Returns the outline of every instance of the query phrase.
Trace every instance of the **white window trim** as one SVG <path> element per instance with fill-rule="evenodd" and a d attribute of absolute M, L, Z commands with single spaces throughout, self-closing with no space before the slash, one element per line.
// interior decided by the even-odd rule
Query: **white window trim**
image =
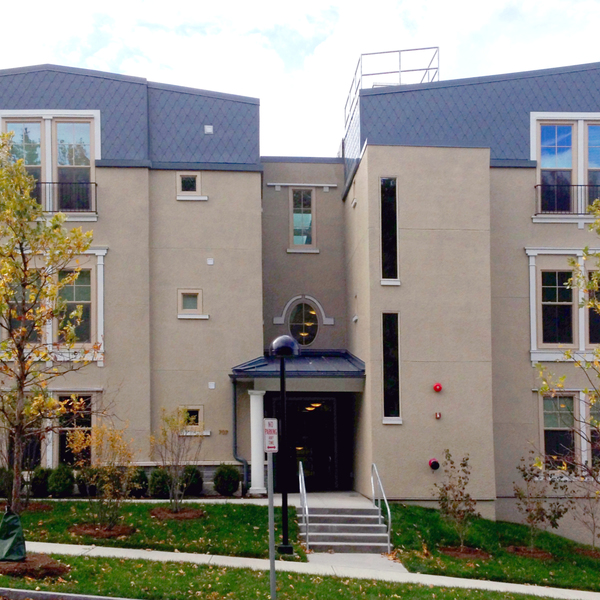
<path fill-rule="evenodd" d="M 178 171 L 176 177 L 177 193 L 175 198 L 179 201 L 208 201 L 208 196 L 201 194 L 202 186 L 202 176 L 200 171 Z M 181 178 L 186 177 L 196 177 L 196 192 L 184 192 L 181 188 Z"/>
<path fill-rule="evenodd" d="M 575 413 L 577 415 L 573 429 L 575 433 L 579 436 L 579 443 L 575 442 L 575 452 L 579 453 L 579 457 L 582 464 L 586 464 L 589 458 L 589 454 L 590 448 L 588 443 L 582 443 L 588 438 L 589 432 L 586 431 L 587 425 L 585 421 L 586 417 L 582 418 L 581 415 L 587 415 L 588 409 L 588 402 L 586 398 L 586 393 L 580 388 L 574 388 L 572 389 L 561 389 L 557 396 L 573 396 Z M 540 422 L 539 426 L 540 436 L 540 448 L 544 448 L 545 452 L 544 436 L 545 428 L 543 402 L 544 396 L 549 396 L 538 392 L 539 402 L 539 415 Z M 564 474 L 561 470 L 561 475 L 565 477 L 565 481 L 571 480 L 573 476 Z M 557 471 L 544 468 L 545 472 L 552 473 Z"/>
<path fill-rule="evenodd" d="M 198 410 L 201 420 L 197 426 L 188 426 L 185 430 L 180 433 L 180 436 L 193 437 L 210 436 L 210 430 L 205 430 L 204 427 L 205 423 L 204 414 L 204 405 L 182 405 L 178 407 L 181 410 Z"/>
<path fill-rule="evenodd" d="M 573 166 L 573 171 L 576 172 L 577 180 L 580 184 L 585 181 L 585 121 L 600 121 L 600 112 L 530 112 L 530 160 L 537 162 L 538 138 L 538 131 L 540 122 L 551 121 L 570 121 L 574 123 L 576 130 L 577 146 L 576 150 L 578 159 L 577 164 Z M 576 223 L 579 229 L 583 229 L 586 224 L 592 223 L 595 219 L 582 215 L 557 215 L 546 214 L 542 215 L 534 215 L 531 221 L 535 223 Z M 583 207 L 579 207 L 581 213 Z"/>
<path fill-rule="evenodd" d="M 530 247 L 524 249 L 529 259 L 529 289 L 530 311 L 530 355 L 532 363 L 561 361 L 572 362 L 573 358 L 568 360 L 564 357 L 564 351 L 559 348 L 555 349 L 539 349 L 538 344 L 537 320 L 538 316 L 537 267 L 536 257 L 541 255 L 558 256 L 568 256 L 577 258 L 580 267 L 584 266 L 583 255 L 583 249 L 567 248 Z M 577 306 L 575 324 L 578 334 L 578 344 L 576 348 L 564 346 L 576 353 L 579 358 L 586 360 L 593 359 L 593 351 L 586 348 L 587 333 L 586 328 L 586 307 L 581 305 L 584 301 L 584 291 L 579 288 L 576 300 Z M 600 252 L 600 249 L 591 248 L 589 252 Z"/>
<path fill-rule="evenodd" d="M 95 160 L 101 160 L 101 110 L 46 110 L 27 109 L 21 110 L 4 109 L 0 111 L 0 120 L 19 118 L 40 118 L 45 121 L 46 133 L 50 134 L 51 121 L 55 118 L 84 118 L 93 120 L 94 134 L 94 156 Z M 52 144 L 46 144 L 46 154 L 45 159 L 47 160 L 49 153 L 51 162 Z M 52 139 L 48 136 L 47 139 Z"/>
<path fill-rule="evenodd" d="M 95 300 L 97 304 L 96 309 L 96 326 L 97 342 L 99 345 L 99 350 L 86 350 L 76 349 L 69 351 L 57 352 L 51 349 L 54 360 L 58 362 L 68 362 L 75 358 L 80 359 L 90 360 L 96 363 L 98 367 L 104 367 L 104 355 L 105 351 L 104 330 L 104 315 L 105 311 L 104 300 L 104 288 L 105 284 L 104 263 L 104 258 L 108 251 L 108 247 L 92 247 L 82 254 L 87 255 L 96 255 L 96 296 Z M 46 332 L 50 340 L 54 340 L 54 323 L 48 323 Z"/>
<path fill-rule="evenodd" d="M 286 304 L 280 316 L 273 317 L 273 325 L 284 325 L 286 322 L 286 318 L 292 306 L 302 300 L 305 299 L 316 306 L 320 313 L 320 324 L 327 326 L 333 326 L 336 320 L 332 317 L 327 317 L 324 309 L 320 302 L 310 295 L 297 295 L 290 299 Z"/>
<path fill-rule="evenodd" d="M 403 424 L 402 413 L 402 372 L 401 327 L 401 316 L 399 311 L 390 311 L 388 312 L 382 311 L 380 318 L 380 342 L 381 370 L 380 376 L 381 386 L 381 400 L 380 404 L 382 413 L 382 424 L 387 425 L 399 425 Z M 399 382 L 398 397 L 398 408 L 399 416 L 393 417 L 385 415 L 384 395 L 384 371 L 383 348 L 383 314 L 397 314 L 398 320 L 398 378 Z"/>

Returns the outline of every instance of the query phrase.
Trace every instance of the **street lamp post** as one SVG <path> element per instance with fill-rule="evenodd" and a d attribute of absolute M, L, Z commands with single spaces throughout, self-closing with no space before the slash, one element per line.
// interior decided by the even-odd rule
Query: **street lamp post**
<path fill-rule="evenodd" d="M 290 336 L 284 335 L 277 338 L 271 343 L 270 354 L 280 358 L 280 428 L 280 444 L 281 448 L 278 473 L 281 478 L 282 500 L 282 543 L 278 548 L 279 554 L 293 554 L 293 548 L 289 541 L 288 514 L 288 493 L 289 473 L 292 467 L 290 463 L 290 449 L 287 434 L 287 413 L 285 361 L 286 357 L 299 355 L 299 344 Z"/>

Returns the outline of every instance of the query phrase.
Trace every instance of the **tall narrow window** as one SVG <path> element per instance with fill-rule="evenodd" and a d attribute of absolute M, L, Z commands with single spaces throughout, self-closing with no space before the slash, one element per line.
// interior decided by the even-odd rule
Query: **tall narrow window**
<path fill-rule="evenodd" d="M 382 261 L 382 279 L 398 279 L 398 259 L 397 236 L 397 211 L 396 182 L 396 178 L 381 178 L 381 239 Z"/>
<path fill-rule="evenodd" d="M 596 199 L 600 199 L 600 125 L 588 125 L 588 154 L 587 158 L 588 178 L 588 203 L 592 204 Z"/>
<path fill-rule="evenodd" d="M 573 211 L 571 194 L 573 153 L 572 134 L 572 125 L 541 125 L 541 182 L 542 186 L 541 207 L 542 212 L 564 212 L 568 213 Z"/>
<path fill-rule="evenodd" d="M 56 126 L 58 199 L 58 209 L 69 211 L 91 210 L 91 189 L 90 185 L 91 177 L 91 126 L 89 122 L 58 122 Z"/>
<path fill-rule="evenodd" d="M 546 466 L 550 468 L 558 468 L 563 466 L 563 461 L 573 458 L 573 454 L 575 450 L 574 439 L 574 396 L 569 396 L 543 397 L 544 425 L 544 449 Z"/>
<path fill-rule="evenodd" d="M 399 325 L 397 313 L 383 313 L 383 334 L 382 338 L 383 344 L 383 383 L 384 417 L 400 417 L 400 391 L 399 368 Z"/>
<path fill-rule="evenodd" d="M 592 459 L 593 466 L 597 469 L 600 465 L 600 404 L 597 402 L 590 406 L 590 436 Z"/>
<path fill-rule="evenodd" d="M 541 273 L 542 279 L 542 321 L 543 343 L 554 344 L 573 344 L 573 290 L 566 286 L 573 273 L 569 271 L 545 271 Z"/>
<path fill-rule="evenodd" d="M 88 433 L 92 426 L 92 397 L 88 395 L 77 396 L 75 402 L 71 396 L 59 396 L 59 401 L 63 403 L 65 407 L 65 413 L 60 416 L 59 445 L 59 463 L 68 465 L 83 464 L 89 464 L 91 460 L 91 454 L 89 448 L 76 456 L 69 445 L 69 436 L 75 429 L 82 429 Z"/>
<path fill-rule="evenodd" d="M 13 133 L 13 137 L 12 154 L 15 159 L 22 159 L 28 173 L 35 179 L 37 183 L 31 194 L 40 202 L 40 187 L 39 183 L 42 179 L 41 146 L 41 124 L 38 122 L 9 122 L 7 125 L 7 131 Z"/>
<path fill-rule="evenodd" d="M 314 231 L 314 216 L 313 193 L 313 189 L 292 189 L 292 241 L 292 245 L 297 247 L 306 246 L 315 246 Z"/>
<path fill-rule="evenodd" d="M 82 307 L 82 314 L 80 323 L 75 326 L 75 333 L 78 343 L 90 343 L 92 340 L 92 307 L 91 274 L 91 270 L 81 270 L 76 280 L 71 283 L 64 286 L 60 293 L 62 298 L 66 303 L 66 317 L 75 310 L 80 304 Z M 71 275 L 72 271 L 61 271 L 58 277 L 62 280 L 66 277 Z"/>

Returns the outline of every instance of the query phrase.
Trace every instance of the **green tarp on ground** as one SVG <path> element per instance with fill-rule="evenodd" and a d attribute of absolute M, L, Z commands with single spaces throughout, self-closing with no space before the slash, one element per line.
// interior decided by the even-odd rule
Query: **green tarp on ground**
<path fill-rule="evenodd" d="M 8 507 L 0 524 L 0 561 L 20 561 L 25 559 L 26 553 L 24 536 L 19 516 L 13 513 Z"/>

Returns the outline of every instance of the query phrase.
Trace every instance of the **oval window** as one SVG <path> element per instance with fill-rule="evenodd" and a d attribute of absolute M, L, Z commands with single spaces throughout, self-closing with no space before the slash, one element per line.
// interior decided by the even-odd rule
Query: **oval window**
<path fill-rule="evenodd" d="M 311 344 L 314 340 L 318 332 L 318 320 L 316 311 L 310 304 L 302 303 L 295 306 L 291 312 L 289 322 L 291 335 L 297 340 L 299 344 L 305 346 Z"/>

